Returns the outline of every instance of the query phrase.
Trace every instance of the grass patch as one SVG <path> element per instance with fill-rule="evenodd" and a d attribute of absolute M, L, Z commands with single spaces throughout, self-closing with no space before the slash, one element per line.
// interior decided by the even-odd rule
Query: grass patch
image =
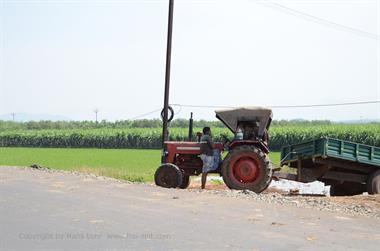
<path fill-rule="evenodd" d="M 212 179 L 210 182 L 211 184 L 216 185 L 221 185 L 225 183 L 221 180 Z"/>
<path fill-rule="evenodd" d="M 10 148 L 4 147 L 0 149 L 0 165 L 7 166 L 28 166 L 35 164 L 54 169 L 72 171 L 76 171 L 111 177 L 124 180 L 139 182 L 152 182 L 155 171 L 160 164 L 160 160 L 161 150 L 113 149 L 78 149 L 56 148 Z M 279 167 L 280 153 L 274 151 L 270 156 L 271 161 Z"/>
<path fill-rule="evenodd" d="M 13 166 L 29 166 L 32 164 L 36 164 L 54 169 L 73 171 L 77 171 L 127 180 L 143 182 L 148 182 L 153 180 L 153 175 L 160 162 L 160 156 L 161 152 L 158 150 L 142 150 L 120 149 L 68 149 L 64 148 L 60 149 L 44 148 L 0 148 L 0 165 Z"/>

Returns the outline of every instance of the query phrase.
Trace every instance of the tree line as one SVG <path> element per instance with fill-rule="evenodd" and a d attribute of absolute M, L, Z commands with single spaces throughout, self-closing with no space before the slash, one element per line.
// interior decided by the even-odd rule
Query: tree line
<path fill-rule="evenodd" d="M 85 129 L 108 128 L 118 129 L 137 128 L 162 128 L 162 121 L 159 119 L 141 119 L 139 120 L 123 120 L 111 122 L 109 121 L 103 120 L 97 123 L 93 121 L 32 121 L 24 122 L 6 121 L 0 120 L 0 130 L 4 131 L 7 130 L 35 130 L 66 129 Z M 311 121 L 303 120 L 274 120 L 271 126 L 287 126 L 310 125 L 329 125 L 333 122 L 326 120 L 315 120 Z M 221 121 L 194 120 L 194 127 L 201 128 L 207 126 L 215 128 L 221 128 L 225 127 Z M 189 119 L 175 119 L 170 123 L 170 127 L 177 128 L 187 128 L 189 124 Z"/>

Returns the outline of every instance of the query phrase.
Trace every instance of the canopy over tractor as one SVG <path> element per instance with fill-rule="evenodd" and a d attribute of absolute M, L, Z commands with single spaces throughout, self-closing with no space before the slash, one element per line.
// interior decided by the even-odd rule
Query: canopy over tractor
<path fill-rule="evenodd" d="M 262 107 L 240 107 L 242 108 L 237 108 L 224 110 L 220 110 L 216 111 L 216 117 L 227 127 L 234 133 L 238 130 L 240 123 L 251 123 L 258 127 L 258 136 L 261 137 L 263 136 L 265 129 L 269 129 L 270 124 L 272 120 L 273 114 L 271 109 Z"/>

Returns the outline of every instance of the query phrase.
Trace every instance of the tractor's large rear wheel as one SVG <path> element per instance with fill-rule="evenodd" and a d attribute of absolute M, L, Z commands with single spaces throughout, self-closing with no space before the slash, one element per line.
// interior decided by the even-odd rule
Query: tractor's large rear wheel
<path fill-rule="evenodd" d="M 245 189 L 260 193 L 268 187 L 272 179 L 273 170 L 268 157 L 262 150 L 252 146 L 243 146 L 233 149 L 224 160 L 222 166 L 222 174 L 225 184 L 231 189 L 243 190 Z"/>
<path fill-rule="evenodd" d="M 175 188 L 181 185 L 183 180 L 183 177 L 182 173 L 179 168 L 175 165 L 167 163 L 162 165 L 156 170 L 155 175 L 155 184 L 162 187 L 167 188 Z"/>

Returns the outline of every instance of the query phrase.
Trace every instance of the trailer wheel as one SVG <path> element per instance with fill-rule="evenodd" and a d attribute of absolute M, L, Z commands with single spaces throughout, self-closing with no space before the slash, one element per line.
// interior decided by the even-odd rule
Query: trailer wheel
<path fill-rule="evenodd" d="M 158 186 L 166 188 L 175 188 L 182 184 L 183 177 L 182 173 L 178 167 L 172 164 L 169 163 L 161 165 L 156 171 L 155 174 L 155 184 Z"/>
<path fill-rule="evenodd" d="M 246 189 L 259 193 L 266 189 L 269 185 L 272 179 L 273 170 L 270 161 L 266 154 L 264 154 L 262 150 L 252 146 L 242 146 L 234 149 L 229 153 L 223 162 L 222 167 L 222 174 L 225 184 L 231 189 L 243 190 Z"/>
<path fill-rule="evenodd" d="M 344 182 L 341 184 L 337 184 L 331 185 L 330 190 L 330 195 L 333 196 L 352 196 L 361 194 L 366 191 L 366 189 L 365 185 L 359 183 L 353 182 Z"/>
<path fill-rule="evenodd" d="M 335 184 L 330 186 L 330 196 L 346 196 L 346 194 L 343 184 Z"/>
<path fill-rule="evenodd" d="M 377 171 L 371 174 L 367 182 L 367 189 L 369 194 L 380 194 L 380 170 Z"/>
<path fill-rule="evenodd" d="M 190 184 L 190 176 L 186 175 L 183 175 L 182 183 L 179 185 L 179 188 L 184 189 L 188 188 Z"/>

